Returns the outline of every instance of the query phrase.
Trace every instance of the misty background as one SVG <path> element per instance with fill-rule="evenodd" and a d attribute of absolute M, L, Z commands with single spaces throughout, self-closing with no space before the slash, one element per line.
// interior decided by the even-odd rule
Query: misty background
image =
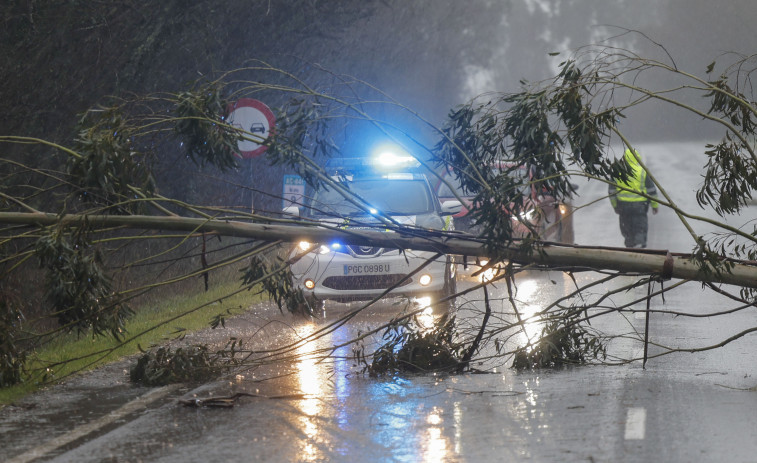
<path fill-rule="evenodd" d="M 441 122 L 448 108 L 489 92 L 515 92 L 521 88 L 520 80 L 535 82 L 555 77 L 559 63 L 570 57 L 575 49 L 592 44 L 601 44 L 628 49 L 643 57 L 670 63 L 669 54 L 680 69 L 702 77 L 708 64 L 729 52 L 752 54 L 757 43 L 754 25 L 757 18 L 757 9 L 752 1 L 742 0 L 716 2 L 700 0 L 475 0 L 470 2 L 438 1 L 420 7 L 418 2 L 410 2 L 406 8 L 380 8 L 360 29 L 367 43 L 380 36 L 387 43 L 379 45 L 371 55 L 372 61 L 383 64 L 382 69 L 360 65 L 360 51 L 353 60 L 345 59 L 340 70 L 374 82 L 402 101 L 406 101 L 436 122 Z M 700 128 L 691 124 L 691 118 L 679 121 L 679 111 L 653 102 L 648 104 L 621 127 L 633 137 L 648 139 L 685 139 L 723 135 L 715 132 L 702 133 Z M 673 82 L 644 82 L 652 87 L 677 84 Z M 559 56 L 549 56 L 555 52 L 561 52 Z"/>

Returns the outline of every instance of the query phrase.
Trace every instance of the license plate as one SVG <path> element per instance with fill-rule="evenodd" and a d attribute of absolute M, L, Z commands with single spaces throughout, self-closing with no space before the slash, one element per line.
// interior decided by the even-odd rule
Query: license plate
<path fill-rule="evenodd" d="M 370 264 L 348 265 L 344 264 L 344 275 L 355 275 L 378 274 L 383 274 L 390 273 L 390 264 Z"/>

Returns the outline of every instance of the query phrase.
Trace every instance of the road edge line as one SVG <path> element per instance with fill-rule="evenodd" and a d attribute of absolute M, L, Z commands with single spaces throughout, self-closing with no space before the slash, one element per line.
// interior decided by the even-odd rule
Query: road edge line
<path fill-rule="evenodd" d="M 85 436 L 127 415 L 145 407 L 151 403 L 164 397 L 179 388 L 182 384 L 175 384 L 158 388 L 150 391 L 136 398 L 117 409 L 91 422 L 81 425 L 66 433 L 50 440 L 7 461 L 6 463 L 27 463 L 39 458 L 43 457 L 54 450 L 59 448 Z"/>

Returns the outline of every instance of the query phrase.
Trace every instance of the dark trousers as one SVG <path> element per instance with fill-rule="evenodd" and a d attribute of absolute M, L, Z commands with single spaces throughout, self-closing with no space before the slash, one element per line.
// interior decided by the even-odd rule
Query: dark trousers
<path fill-rule="evenodd" d="M 647 244 L 648 219 L 647 216 L 649 205 L 647 201 L 634 202 L 618 201 L 616 211 L 619 216 L 619 223 L 621 232 L 624 238 L 626 247 L 638 247 L 645 248 Z"/>

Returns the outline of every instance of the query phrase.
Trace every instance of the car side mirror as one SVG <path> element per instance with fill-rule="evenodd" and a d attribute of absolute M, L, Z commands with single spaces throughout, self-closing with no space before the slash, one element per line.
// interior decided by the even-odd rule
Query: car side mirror
<path fill-rule="evenodd" d="M 463 206 L 461 202 L 457 200 L 449 200 L 451 201 L 446 201 L 442 203 L 442 211 L 441 216 L 448 216 L 455 215 L 462 211 Z"/>
<path fill-rule="evenodd" d="M 288 206 L 283 209 L 283 213 L 285 216 L 296 217 L 300 217 L 300 208 L 297 206 L 291 205 L 293 206 Z"/>

